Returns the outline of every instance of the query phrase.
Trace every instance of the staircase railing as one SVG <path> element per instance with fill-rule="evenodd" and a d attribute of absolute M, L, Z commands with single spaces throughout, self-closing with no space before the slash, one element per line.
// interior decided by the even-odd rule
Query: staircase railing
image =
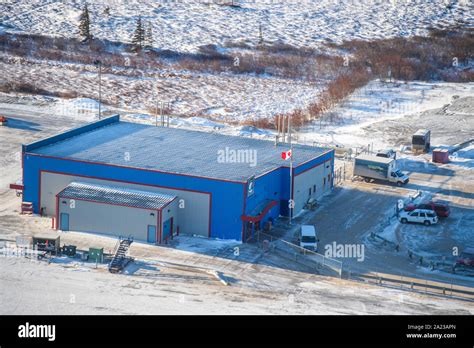
<path fill-rule="evenodd" d="M 116 243 L 112 252 L 112 256 L 113 254 L 115 258 L 115 255 L 117 252 L 120 245 L 121 240 L 121 236 L 119 236 L 119 238 L 116 242 Z"/>
<path fill-rule="evenodd" d="M 115 246 L 113 254 L 114 255 L 110 263 L 108 268 L 110 273 L 117 273 L 121 271 L 132 259 L 129 257 L 127 257 L 127 253 L 129 250 L 130 246 L 133 242 L 133 236 L 129 235 L 127 238 L 120 236 Z"/>

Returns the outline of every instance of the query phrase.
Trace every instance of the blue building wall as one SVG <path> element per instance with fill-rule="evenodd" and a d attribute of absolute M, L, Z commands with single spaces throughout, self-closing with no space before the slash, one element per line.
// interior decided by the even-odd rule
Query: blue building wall
<path fill-rule="evenodd" d="M 124 181 L 129 183 L 155 185 L 181 189 L 192 190 L 211 193 L 211 231 L 210 236 L 214 238 L 242 240 L 242 222 L 240 218 L 243 212 L 245 183 L 228 182 L 202 178 L 163 173 L 145 170 L 100 164 L 67 160 L 63 159 L 33 155 L 26 153 L 24 159 L 24 200 L 33 203 L 35 213 L 39 212 L 38 202 L 39 196 L 39 177 L 40 169 L 74 175 L 80 175 L 104 179 Z"/>
<path fill-rule="evenodd" d="M 288 200 L 290 199 L 290 167 L 281 167 L 261 176 L 260 176 L 255 179 L 254 195 L 247 197 L 245 213 L 248 214 L 261 202 L 265 200 L 276 200 L 279 204 L 272 208 L 262 221 L 265 222 L 271 218 L 276 219 L 279 215 L 288 216 L 289 214 Z M 307 170 L 316 166 L 321 165 L 325 162 L 334 158 L 334 150 L 329 152 L 299 166 L 293 168 L 293 175 L 297 175 Z M 331 172 L 334 173 L 334 161 L 331 162 Z"/>
<path fill-rule="evenodd" d="M 275 219 L 279 216 L 280 212 L 280 202 L 281 192 L 280 177 L 281 173 L 280 169 L 278 169 L 259 177 L 255 179 L 254 193 L 251 197 L 247 197 L 245 213 L 247 215 L 251 213 L 255 207 L 259 205 L 262 201 L 269 200 L 276 200 L 279 204 L 271 209 L 262 220 L 262 225 L 271 218 Z"/>
<path fill-rule="evenodd" d="M 215 238 L 242 240 L 243 223 L 240 217 L 251 213 L 256 206 L 265 200 L 276 200 L 278 204 L 270 210 L 262 220 L 262 225 L 270 219 L 276 219 L 280 215 L 289 215 L 288 203 L 290 192 L 289 167 L 281 167 L 255 179 L 254 194 L 248 198 L 244 191 L 247 184 L 171 174 L 145 170 L 78 161 L 34 155 L 26 153 L 24 159 L 24 200 L 33 203 L 35 213 L 39 212 L 38 202 L 39 196 L 39 174 L 40 170 L 50 171 L 73 175 L 80 175 L 108 180 L 117 180 L 137 184 L 152 185 L 211 193 L 211 228 L 210 237 Z M 293 169 L 295 175 L 333 158 L 334 150 Z M 245 203 L 245 212 L 243 209 Z"/>
<path fill-rule="evenodd" d="M 280 167 L 255 179 L 255 187 L 253 196 L 247 197 L 246 192 L 247 183 L 231 182 L 138 169 L 86 162 L 34 155 L 27 152 L 40 147 L 119 121 L 119 116 L 113 116 L 28 145 L 23 145 L 24 161 L 24 201 L 32 202 L 36 213 L 38 213 L 39 185 L 39 176 L 40 170 L 52 171 L 72 175 L 80 175 L 108 180 L 116 180 L 130 183 L 161 186 L 172 188 L 211 193 L 211 226 L 210 237 L 214 238 L 242 240 L 243 224 L 240 216 L 250 214 L 255 207 L 265 200 L 275 200 L 278 204 L 270 210 L 262 220 L 262 225 L 271 218 L 275 219 L 280 215 L 289 216 L 288 202 L 290 195 L 290 180 L 288 167 Z M 295 175 L 324 162 L 334 157 L 334 150 L 292 169 Z M 331 168 L 334 172 L 334 160 Z M 290 165 L 286 161 L 283 165 Z"/>

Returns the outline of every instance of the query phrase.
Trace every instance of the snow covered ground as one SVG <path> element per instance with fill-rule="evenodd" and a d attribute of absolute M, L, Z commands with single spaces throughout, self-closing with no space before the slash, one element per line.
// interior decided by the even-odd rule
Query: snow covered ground
<path fill-rule="evenodd" d="M 450 164 L 447 164 L 446 167 L 450 167 L 448 166 L 453 165 L 461 166 L 467 168 L 474 169 L 474 144 L 471 145 L 453 153 L 453 154 L 450 158 Z"/>
<path fill-rule="evenodd" d="M 102 38 L 130 42 L 138 15 L 151 24 L 155 35 L 155 47 L 180 51 L 196 51 L 199 46 L 209 44 L 223 45 L 229 41 L 243 41 L 255 45 L 259 39 L 259 26 L 262 26 L 264 41 L 279 41 L 301 47 L 318 47 L 325 42 L 337 42 L 354 39 L 368 39 L 419 34 L 425 34 L 428 27 L 444 26 L 461 22 L 474 23 L 474 16 L 469 0 L 462 0 L 450 2 L 443 0 L 419 1 L 344 0 L 298 1 L 233 1 L 241 7 L 221 6 L 215 3 L 224 1 L 201 0 L 169 1 L 113 1 L 99 0 L 88 3 L 91 17 L 93 35 Z M 78 36 L 77 22 L 84 2 L 69 1 L 23 0 L 7 1 L 0 2 L 0 22 L 7 26 L 7 30 L 65 36 Z M 110 7 L 109 15 L 104 13 L 106 6 Z"/>
<path fill-rule="evenodd" d="M 473 314 L 473 307 L 469 303 L 448 299 L 438 298 L 386 288 L 322 277 L 301 272 L 284 270 L 270 266 L 220 259 L 228 267 L 223 276 L 232 282 L 227 287 L 210 273 L 182 262 L 188 260 L 174 257 L 174 262 L 158 260 L 139 260 L 128 268 L 126 275 L 110 274 L 101 266 L 88 265 L 62 259 L 50 263 L 33 261 L 16 257 L 0 257 L 0 314 L 68 314 L 271 314 L 443 314 Z M 217 258 L 213 266 L 220 264 Z"/>
<path fill-rule="evenodd" d="M 373 142 L 374 149 L 381 149 L 388 146 L 398 148 L 401 143 L 410 144 L 412 132 L 419 128 L 427 128 L 432 130 L 432 145 L 454 145 L 456 141 L 460 142 L 468 140 L 469 134 L 474 134 L 474 83 L 467 83 L 463 84 L 440 82 L 397 82 L 390 83 L 377 80 L 356 91 L 349 98 L 323 118 L 322 129 L 318 122 L 303 128 L 298 135 L 300 139 L 310 143 L 314 142 L 333 145 L 341 145 L 347 147 L 361 147 Z M 335 122 L 329 122 L 330 114 L 334 115 Z"/>
<path fill-rule="evenodd" d="M 226 73 L 217 74 L 177 71 L 170 75 L 167 71 L 156 70 L 141 71 L 140 76 L 119 74 L 114 71 L 102 74 L 102 102 L 138 114 L 155 112 L 157 100 L 171 103 L 173 115 L 196 116 L 227 122 L 236 123 L 251 119 L 268 118 L 277 113 L 284 113 L 300 107 L 304 107 L 315 100 L 328 81 L 309 82 L 275 77 L 244 74 L 239 75 Z M 43 89 L 56 92 L 75 92 L 97 100 L 99 93 L 97 69 L 93 66 L 46 61 L 32 59 L 22 60 L 20 64 L 16 63 L 15 57 L 4 55 L 5 61 L 0 61 L 3 82 L 24 83 L 31 84 Z M 61 114 L 69 112 L 76 113 L 79 107 L 93 110 L 98 107 L 89 103 L 79 103 L 75 100 L 74 104 L 66 103 L 62 104 Z"/>
<path fill-rule="evenodd" d="M 444 26 L 463 22 L 467 26 L 474 25 L 474 16 L 469 1 L 460 0 L 449 4 L 443 0 L 424 2 L 414 1 L 346 0 L 299 1 L 295 2 L 275 1 L 235 1 L 240 7 L 222 6 L 211 0 L 195 1 L 116 1 L 111 5 L 108 1 L 101 0 L 88 3 L 92 18 L 92 32 L 96 37 L 130 42 L 138 14 L 155 29 L 155 48 L 194 52 L 202 45 L 215 44 L 222 50 L 227 41 L 243 41 L 255 46 L 259 38 L 259 25 L 267 42 L 276 41 L 301 47 L 321 47 L 322 43 L 346 40 L 426 34 L 428 27 Z M 173 114 L 200 117 L 228 123 L 240 123 L 250 119 L 270 118 L 277 113 L 283 113 L 305 107 L 316 100 L 328 81 L 307 82 L 266 76 L 196 73 L 181 71 L 135 71 L 141 76 L 124 74 L 124 69 L 116 67 L 103 74 L 102 100 L 106 103 L 130 111 L 136 120 L 147 120 L 145 114 L 155 109 L 157 100 L 171 102 Z M 341 108 L 331 111 L 339 115 L 345 124 L 329 127 L 323 132 L 314 132 L 319 123 L 309 127 L 303 137 L 310 141 L 357 145 L 365 145 L 365 135 L 359 133 L 359 128 L 378 120 L 394 119 L 411 111 L 420 111 L 429 105 L 436 106 L 448 102 L 448 97 L 456 91 L 454 86 L 425 83 L 410 83 L 405 86 L 380 86 L 373 83 L 357 94 Z M 62 92 L 72 91 L 97 100 L 98 90 L 97 69 L 93 66 L 32 59 L 21 59 L 4 54 L 0 67 L 5 82 L 28 83 L 49 91 Z M 12 32 L 23 32 L 74 37 L 78 35 L 77 23 L 83 3 L 70 1 L 20 0 L 1 2 L 0 7 L 0 22 L 5 30 Z M 66 103 L 59 112 L 75 112 L 84 108 L 84 102 L 79 106 Z M 416 98 L 422 98 L 420 109 Z M 110 14 L 103 13 L 109 6 Z"/>
<path fill-rule="evenodd" d="M 390 147 L 399 149 L 400 145 L 410 145 L 411 135 L 419 128 L 427 128 L 432 130 L 432 146 L 449 147 L 455 144 L 471 139 L 474 132 L 474 83 L 416 82 L 396 82 L 388 83 L 377 80 L 358 90 L 339 106 L 324 116 L 322 122 L 317 121 L 298 130 L 295 137 L 299 143 L 312 144 L 335 145 L 347 147 L 362 147 L 372 142 L 375 150 Z M 302 86 L 295 82 L 294 89 L 283 85 L 273 79 L 274 85 L 263 84 L 260 95 L 256 87 L 259 83 L 256 78 L 254 91 L 237 92 L 240 78 L 228 78 L 236 82 L 235 89 L 237 93 L 230 93 L 228 101 L 218 101 L 224 104 L 231 104 L 241 111 L 233 113 L 231 107 L 221 108 L 210 108 L 207 115 L 187 117 L 171 117 L 170 122 L 171 126 L 219 132 L 230 135 L 252 136 L 273 140 L 275 132 L 248 126 L 232 125 L 233 121 L 245 119 L 252 116 L 262 117 L 284 109 L 290 109 L 305 100 L 309 102 L 319 88 L 312 86 Z M 36 96 L 20 96 L 0 94 L 0 101 L 15 107 L 28 108 L 29 103 L 33 109 L 39 106 L 45 111 L 60 117 L 71 117 L 80 122 L 87 122 L 96 119 L 98 112 L 98 104 L 96 100 L 86 98 L 66 99 Z M 135 108 L 144 108 L 138 98 L 130 98 L 135 100 L 135 104 L 118 108 L 102 106 L 102 112 L 118 112 L 126 119 L 134 122 L 154 124 L 156 120 L 155 115 L 148 112 L 137 112 Z M 460 165 L 470 169 L 473 165 L 472 146 L 459 151 L 453 156 L 451 165 Z M 106 93 L 119 92 L 119 77 L 111 76 L 110 86 L 105 77 Z M 215 104 L 221 91 L 216 85 L 215 94 L 209 92 L 202 106 Z M 191 104 L 178 101 L 175 106 L 185 112 L 191 112 Z M 296 93 L 292 102 L 287 104 L 281 99 L 290 96 L 292 89 Z M 83 88 L 91 88 L 93 81 L 84 81 Z M 190 96 L 195 88 L 199 89 L 198 85 L 190 86 L 189 90 Z M 266 97 L 266 93 L 276 93 L 270 99 Z M 246 98 L 246 93 L 254 93 L 251 98 Z M 53 70 L 44 76 L 59 72 Z M 146 89 L 139 89 L 145 93 L 151 93 Z M 208 120 L 209 113 L 215 120 Z M 196 100 L 192 105 L 200 105 Z M 331 122 L 331 115 L 335 115 Z"/>
<path fill-rule="evenodd" d="M 326 114 L 322 119 L 300 129 L 294 135 L 298 143 L 350 147 L 348 148 L 363 147 L 370 143 L 376 150 L 389 147 L 399 150 L 401 145 L 410 145 L 412 134 L 419 128 L 431 129 L 432 133 L 431 141 L 433 147 L 449 148 L 456 144 L 472 139 L 474 132 L 474 83 L 417 82 L 385 82 L 376 80 L 352 94 L 346 101 Z M 272 140 L 276 132 L 247 126 L 236 126 L 220 121 L 211 121 L 204 117 L 172 118 L 170 122 L 173 126 L 219 132 L 224 134 L 260 137 Z M 451 157 L 451 165 L 458 165 L 468 168 L 474 167 L 472 147 L 468 147 L 459 151 Z M 147 123 L 154 123 L 154 115 L 128 115 L 125 111 L 125 117 Z M 408 155 L 404 157 L 417 161 L 430 161 L 431 159 Z"/>

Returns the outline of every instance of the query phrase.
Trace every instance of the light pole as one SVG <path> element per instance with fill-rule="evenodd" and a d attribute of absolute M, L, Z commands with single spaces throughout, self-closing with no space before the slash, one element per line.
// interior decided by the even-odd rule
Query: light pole
<path fill-rule="evenodd" d="M 99 60 L 95 60 L 94 63 L 94 65 L 98 66 L 99 70 L 99 121 L 101 118 L 101 68 L 102 62 Z"/>

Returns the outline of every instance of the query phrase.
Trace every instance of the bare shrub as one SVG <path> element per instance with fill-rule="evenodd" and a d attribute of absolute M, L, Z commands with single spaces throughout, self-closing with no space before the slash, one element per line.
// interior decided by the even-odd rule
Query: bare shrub
<path fill-rule="evenodd" d="M 11 92 L 15 92 L 29 94 L 37 94 L 51 96 L 55 96 L 55 93 L 45 90 L 34 85 L 30 83 L 22 82 L 8 82 L 6 83 L 0 84 L 0 90 L 7 93 Z"/>
<path fill-rule="evenodd" d="M 70 99 L 79 97 L 79 94 L 75 91 L 67 90 L 69 91 L 60 91 L 55 93 L 56 96 L 62 98 Z"/>
<path fill-rule="evenodd" d="M 428 37 L 416 36 L 409 38 L 395 38 L 374 40 L 369 42 L 358 40 L 343 43 L 340 47 L 348 50 L 354 54 L 356 61 L 363 62 L 372 68 L 375 75 L 386 78 L 391 70 L 391 77 L 402 80 L 443 79 L 448 76 L 451 80 L 455 75 L 463 74 L 461 70 L 456 69 L 456 64 L 467 64 L 474 46 L 474 29 L 454 27 L 446 29 L 433 29 Z M 452 70 L 446 74 L 446 69 Z"/>
<path fill-rule="evenodd" d="M 273 118 L 268 118 L 248 119 L 246 120 L 241 122 L 242 125 L 248 125 L 264 129 L 276 129 L 276 126 L 275 117 Z"/>

